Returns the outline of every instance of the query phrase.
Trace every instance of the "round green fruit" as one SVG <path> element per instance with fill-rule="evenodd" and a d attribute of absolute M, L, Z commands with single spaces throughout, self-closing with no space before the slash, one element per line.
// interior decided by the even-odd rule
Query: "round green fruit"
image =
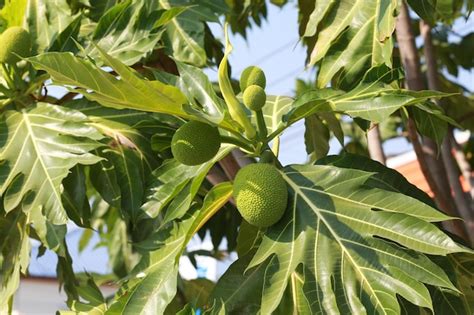
<path fill-rule="evenodd" d="M 264 73 L 263 70 L 258 67 L 254 66 L 250 66 L 243 70 L 243 71 L 240 78 L 240 85 L 241 91 L 245 91 L 248 86 L 253 85 L 257 85 L 264 89 L 266 85 L 266 78 Z"/>
<path fill-rule="evenodd" d="M 246 107 L 247 106 L 250 110 L 257 111 L 258 111 L 262 109 L 266 102 L 266 94 L 263 88 L 257 85 L 249 85 L 245 90 L 243 94 L 243 101 Z"/>
<path fill-rule="evenodd" d="M 172 139 L 171 148 L 173 156 L 181 163 L 187 165 L 198 165 L 208 161 L 214 157 L 219 150 L 221 143 L 220 136 L 217 128 L 205 123 L 196 121 L 190 121 L 181 126 L 175 133 Z"/>
<path fill-rule="evenodd" d="M 20 27 L 10 27 L 4 32 L 0 35 L 0 62 L 12 64 L 17 62 L 21 59 L 17 56 L 25 57 L 29 57 L 31 50 L 31 39 L 30 35 L 27 31 Z"/>
<path fill-rule="evenodd" d="M 288 203 L 288 192 L 285 180 L 275 166 L 268 164 L 251 164 L 242 168 L 237 174 L 234 183 L 234 197 L 237 208 L 245 220 L 249 223 L 259 228 L 265 228 L 275 224 L 282 218 Z"/>

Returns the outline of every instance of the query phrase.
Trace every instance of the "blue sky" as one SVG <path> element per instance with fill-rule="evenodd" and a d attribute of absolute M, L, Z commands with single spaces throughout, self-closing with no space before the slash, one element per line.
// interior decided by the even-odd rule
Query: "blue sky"
<path fill-rule="evenodd" d="M 265 71 L 267 78 L 267 94 L 292 96 L 294 91 L 296 78 L 308 79 L 315 75 L 310 71 L 305 70 L 305 62 L 306 54 L 305 50 L 298 42 L 297 10 L 294 0 L 282 9 L 270 4 L 267 22 L 263 20 L 262 27 L 255 27 L 248 32 L 247 41 L 239 35 L 231 35 L 231 41 L 234 47 L 233 53 L 230 58 L 230 62 L 233 68 L 233 77 L 238 78 L 242 70 L 249 65 L 257 65 Z M 68 244 L 74 258 L 74 267 L 75 271 L 103 272 L 107 270 L 106 264 L 107 254 L 104 248 L 95 249 L 91 247 L 86 248 L 85 253 L 79 254 L 77 246 L 81 231 L 72 227 L 72 233 L 68 240 Z M 306 161 L 306 154 L 303 139 L 303 124 L 299 123 L 288 129 L 283 136 L 280 157 L 283 164 L 302 163 Z M 32 274 L 54 276 L 56 260 L 53 254 L 47 253 L 37 261 L 33 258 L 30 270 Z M 394 153 L 410 150 L 410 146 L 405 139 L 398 139 L 387 142 L 385 146 L 387 153 Z M 455 25 L 456 32 L 462 34 L 474 31 L 474 16 L 468 22 L 458 21 Z M 474 72 L 461 71 L 459 82 L 474 91 Z M 217 37 L 223 38 L 223 31 L 221 26 L 213 23 L 212 30 Z M 217 76 L 216 68 L 206 71 L 211 79 L 215 80 Z M 341 148 L 334 142 L 330 153 L 337 153 Z M 36 257 L 34 251 L 32 257 Z"/>

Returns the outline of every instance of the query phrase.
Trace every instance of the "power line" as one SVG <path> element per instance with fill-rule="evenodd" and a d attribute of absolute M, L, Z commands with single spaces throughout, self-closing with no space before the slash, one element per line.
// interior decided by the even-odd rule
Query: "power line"
<path fill-rule="evenodd" d="M 285 48 L 290 47 L 295 41 L 296 40 L 291 40 L 276 48 L 263 56 L 260 57 L 252 62 L 251 64 L 259 64 L 263 63 L 267 61 L 273 57 L 285 51 Z M 243 69 L 238 69 L 240 70 L 236 72 L 239 73 L 244 70 Z"/>
<path fill-rule="evenodd" d="M 304 72 L 304 68 L 302 71 L 301 67 L 297 67 L 299 68 L 294 69 L 287 73 L 270 82 L 268 85 L 268 87 L 276 85 L 285 80 L 290 76 L 293 76 L 299 73 Z"/>
<path fill-rule="evenodd" d="M 254 64 L 258 64 L 262 62 L 264 62 L 270 59 L 270 57 L 272 57 L 285 51 L 284 50 L 284 49 L 291 46 L 294 42 L 294 40 L 290 40 L 290 41 L 284 44 L 263 56 L 254 61 Z"/>

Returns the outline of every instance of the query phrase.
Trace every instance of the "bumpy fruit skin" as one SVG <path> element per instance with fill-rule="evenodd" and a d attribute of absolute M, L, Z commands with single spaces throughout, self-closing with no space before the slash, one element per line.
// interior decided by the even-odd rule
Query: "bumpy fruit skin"
<path fill-rule="evenodd" d="M 282 218 L 288 203 L 288 192 L 286 183 L 279 171 L 273 165 L 267 164 L 251 164 L 244 167 L 238 172 L 234 182 L 234 196 L 237 207 L 243 218 L 249 223 L 259 228 L 265 228 L 275 224 Z"/>
<path fill-rule="evenodd" d="M 246 107 L 247 106 L 250 110 L 257 111 L 258 111 L 262 109 L 266 102 L 266 94 L 264 90 L 264 89 L 257 85 L 249 85 L 245 90 L 243 94 L 243 101 Z"/>
<path fill-rule="evenodd" d="M 243 71 L 240 78 L 240 85 L 241 91 L 245 91 L 246 88 L 251 85 L 257 85 L 264 89 L 266 85 L 266 78 L 264 73 L 263 70 L 258 67 L 254 66 L 250 66 L 243 70 Z"/>
<path fill-rule="evenodd" d="M 208 161 L 214 157 L 219 150 L 221 143 L 220 136 L 217 128 L 205 123 L 196 121 L 190 121 L 181 126 L 175 133 L 172 139 L 171 148 L 173 156 L 181 163 L 187 165 L 198 165 Z"/>
<path fill-rule="evenodd" d="M 29 57 L 31 50 L 31 39 L 30 35 L 27 31 L 20 27 L 9 27 L 5 32 L 0 35 L 0 62 L 12 64 L 17 62 L 21 59 L 17 55 L 24 57 Z"/>

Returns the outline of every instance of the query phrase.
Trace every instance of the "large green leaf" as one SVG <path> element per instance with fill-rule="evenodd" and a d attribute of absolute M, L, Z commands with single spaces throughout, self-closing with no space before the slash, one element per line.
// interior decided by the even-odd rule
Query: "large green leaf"
<path fill-rule="evenodd" d="M 191 13 L 187 12 L 180 17 L 173 19 L 167 29 L 167 34 L 170 40 L 174 56 L 177 60 L 190 63 L 201 67 L 205 65 L 207 61 L 206 54 L 204 47 L 204 24 Z M 159 2 L 162 7 L 166 9 L 172 8 L 169 0 L 160 0 Z"/>
<path fill-rule="evenodd" d="M 162 26 L 174 16 L 182 12 L 183 8 L 176 8 L 171 11 L 157 10 L 156 3 L 144 0 L 134 1 L 129 0 L 116 5 L 106 12 L 100 19 L 92 35 L 91 43 L 86 50 L 86 54 L 93 58 L 100 57 L 100 52 L 96 49 L 97 45 L 110 55 L 128 65 L 133 65 L 143 57 L 154 49 L 165 30 Z"/>
<path fill-rule="evenodd" d="M 26 0 L 6 0 L 0 12 L 0 18 L 6 22 L 6 27 L 18 26 L 22 25 L 26 8 L 28 1 Z"/>
<path fill-rule="evenodd" d="M 106 167 L 105 170 L 100 170 L 96 167 L 91 170 L 98 172 L 92 175 L 96 188 L 101 194 L 105 198 L 109 189 L 108 184 L 112 185 L 110 193 L 110 204 L 115 205 L 119 202 L 119 208 L 124 216 L 135 223 L 142 214 L 141 207 L 143 202 L 145 187 L 145 172 L 149 171 L 144 164 L 144 159 L 133 149 L 118 143 L 117 146 L 104 149 L 99 155 L 104 157 L 109 162 L 102 165 Z M 114 194 L 119 187 L 120 194 L 118 196 Z M 100 173 L 102 171 L 106 172 Z"/>
<path fill-rule="evenodd" d="M 434 25 L 439 19 L 445 22 L 452 22 L 460 13 L 463 8 L 467 8 L 469 12 L 472 9 L 473 5 L 471 0 L 407 0 L 408 3 L 413 10 L 424 20 Z"/>
<path fill-rule="evenodd" d="M 0 314 L 9 314 L 9 307 L 11 300 L 19 285 L 20 281 L 20 272 L 26 274 L 29 262 L 30 250 L 30 242 L 28 237 L 29 229 L 27 216 L 19 209 L 13 211 L 6 215 L 0 205 Z"/>
<path fill-rule="evenodd" d="M 285 124 L 282 117 L 290 111 L 294 99 L 288 97 L 282 96 L 276 96 L 268 95 L 266 103 L 262 110 L 264 117 L 267 129 L 267 133 L 270 139 L 277 135 L 285 126 Z M 254 119 L 253 123 L 256 124 L 255 116 L 251 118 Z"/>
<path fill-rule="evenodd" d="M 179 76 L 176 83 L 178 88 L 180 88 L 187 97 L 191 106 L 185 108 L 189 113 L 195 116 L 201 117 L 215 124 L 226 123 L 223 119 L 227 112 L 225 103 L 222 99 L 218 97 L 211 82 L 202 70 L 196 67 L 179 62 L 176 62 L 179 73 Z"/>
<path fill-rule="evenodd" d="M 169 205 L 163 217 L 165 221 L 169 221 L 173 219 L 181 217 L 190 206 L 208 172 L 214 164 L 228 154 L 233 147 L 231 146 L 225 146 L 220 151 L 212 160 L 197 166 L 188 166 L 181 164 L 175 160 L 169 160 L 165 162 L 156 170 L 152 173 L 153 181 L 148 190 L 146 201 L 142 207 L 147 216 L 153 218 L 157 217 Z"/>
<path fill-rule="evenodd" d="M 314 113 L 323 112 L 337 112 L 364 119 L 375 122 L 382 122 L 400 108 L 424 102 L 429 99 L 442 97 L 449 94 L 433 91 L 413 91 L 401 89 L 396 89 L 386 86 L 380 82 L 362 83 L 352 90 L 346 93 L 328 88 L 320 90 L 310 91 L 305 93 L 295 100 L 293 104 L 293 108 L 285 117 L 290 124 L 302 118 L 307 117 Z"/>
<path fill-rule="evenodd" d="M 317 115 L 311 115 L 305 119 L 305 143 L 306 151 L 309 156 L 310 161 L 314 161 L 327 155 L 329 151 L 329 145 L 330 135 L 328 127 L 324 123 Z"/>
<path fill-rule="evenodd" d="M 69 218 L 77 225 L 83 227 L 90 227 L 91 222 L 91 211 L 88 198 L 86 192 L 86 175 L 82 166 L 78 165 L 71 169 L 69 174 L 62 182 L 64 190 L 62 195 L 63 205 Z M 94 165 L 100 164 L 104 161 L 100 161 Z"/>
<path fill-rule="evenodd" d="M 44 52 L 55 45 L 55 39 L 73 23 L 75 19 L 67 0 L 48 0 L 38 1 L 28 0 L 27 8 L 24 18 L 24 22 L 34 41 L 34 49 L 38 52 Z M 54 11 L 54 15 L 50 13 Z"/>
<path fill-rule="evenodd" d="M 433 200 L 430 196 L 409 182 L 399 173 L 396 170 L 386 167 L 382 164 L 367 157 L 353 154 L 347 152 L 340 155 L 331 155 L 317 161 L 316 164 L 323 165 L 333 165 L 340 168 L 354 169 L 374 173 L 365 184 L 370 186 L 401 193 L 419 200 L 426 204 L 436 207 Z"/>
<path fill-rule="evenodd" d="M 261 313 L 269 314 L 279 307 L 288 286 L 292 286 L 294 310 L 301 313 L 353 314 L 358 313 L 383 314 L 399 314 L 398 294 L 412 303 L 423 307 L 432 308 L 431 297 L 425 284 L 456 291 L 445 272 L 424 255 L 444 255 L 457 252 L 469 252 L 469 250 L 458 245 L 431 223 L 447 219 L 444 214 L 417 200 L 399 193 L 374 187 L 370 181 L 375 173 L 326 165 L 287 166 L 282 173 L 288 185 L 290 196 L 286 213 L 280 221 L 266 231 L 255 255 L 247 268 L 248 272 L 262 264 L 266 264 L 263 286 L 256 294 L 261 294 Z M 245 281 L 240 281 L 239 292 L 229 292 L 220 298 L 225 300 L 241 294 L 246 291 Z"/>
<path fill-rule="evenodd" d="M 440 314 L 451 314 L 455 315 L 472 314 L 474 311 L 474 288 L 472 285 L 474 282 L 474 255 L 462 253 L 458 253 L 444 257 L 436 257 L 435 261 L 443 268 L 449 276 L 451 280 L 461 292 L 461 294 L 452 294 L 452 292 L 441 290 L 437 288 L 432 288 L 432 294 L 435 307 L 435 313 Z"/>
<path fill-rule="evenodd" d="M 218 15 L 223 12 L 223 6 L 214 4 L 210 1 L 171 0 L 159 0 L 158 2 L 161 7 L 168 10 L 178 6 L 188 6 L 188 9 L 180 15 L 172 19 L 166 30 L 167 35 L 170 43 L 169 45 L 172 49 L 174 58 L 180 61 L 195 65 L 195 66 L 202 67 L 206 65 L 208 56 L 205 49 L 205 41 L 206 31 L 204 22 L 219 22 Z"/>
<path fill-rule="evenodd" d="M 224 274 L 219 280 L 214 289 L 209 300 L 215 302 L 213 309 L 207 313 L 213 314 L 217 314 L 225 308 L 225 314 L 258 314 L 260 309 L 261 297 L 261 290 L 264 282 L 266 269 L 269 263 L 263 263 L 253 268 L 247 268 L 255 251 L 254 251 L 240 258 L 230 266 Z"/>
<path fill-rule="evenodd" d="M 395 27 L 395 13 L 397 6 L 397 0 L 342 0 L 340 1 L 322 1 L 312 2 L 312 12 L 302 12 L 306 17 L 307 23 L 302 37 L 313 38 L 309 42 L 309 65 L 313 65 L 320 61 L 322 62 L 318 71 L 317 86 L 323 89 L 337 73 L 336 87 L 342 82 L 352 83 L 370 67 L 385 64 L 391 67 L 391 58 L 393 46 L 391 37 Z"/>
<path fill-rule="evenodd" d="M 50 74 L 55 83 L 72 87 L 77 87 L 74 91 L 82 94 L 91 100 L 96 101 L 102 105 L 115 108 L 125 108 L 179 115 L 187 116 L 181 107 L 186 101 L 185 96 L 175 87 L 156 81 L 149 81 L 142 78 L 134 71 L 117 60 L 105 54 L 102 55 L 107 64 L 113 68 L 121 78 L 119 79 L 101 69 L 89 60 L 77 58 L 72 53 L 47 53 L 28 59 L 38 69 L 46 71 Z"/>
<path fill-rule="evenodd" d="M 95 164 L 101 159 L 88 152 L 101 145 L 95 140 L 101 139 L 102 135 L 94 128 L 87 125 L 87 118 L 79 112 L 57 106 L 39 102 L 35 107 L 18 111 L 9 111 L 5 112 L 0 123 L 0 190 L 6 211 L 10 212 L 20 205 L 25 212 L 34 211 L 36 217 L 42 217 L 42 213 L 47 219 L 49 224 L 64 224 L 68 219 L 61 200 L 61 182 L 68 174 L 69 170 L 77 164 Z"/>
<path fill-rule="evenodd" d="M 70 305 L 71 311 L 58 311 L 58 315 L 102 315 L 106 312 L 107 306 L 106 301 L 97 285 L 92 278 L 93 277 L 88 276 L 87 282 L 78 286 L 76 288 L 81 299 L 77 299 L 73 301 L 71 301 Z"/>
<path fill-rule="evenodd" d="M 201 209 L 188 214 L 184 220 L 179 222 L 171 222 L 160 229 L 149 239 L 137 246 L 146 252 L 142 259 L 130 276 L 128 281 L 121 288 L 110 308 L 105 314 L 162 314 L 176 293 L 178 266 L 179 258 L 185 249 L 186 244 L 207 221 L 228 201 L 232 193 L 232 185 L 227 182 L 215 186 L 207 195 Z"/>
<path fill-rule="evenodd" d="M 453 119 L 457 122 L 464 128 L 469 130 L 474 131 L 474 117 L 472 114 L 474 111 L 474 98 L 468 94 L 466 92 L 463 87 L 449 80 L 444 76 L 440 74 L 438 77 L 441 85 L 441 91 L 448 92 L 453 94 L 443 100 L 441 104 L 445 111 L 447 115 Z M 474 33 L 472 37 L 474 43 Z"/>
<path fill-rule="evenodd" d="M 79 15 L 63 30 L 57 35 L 48 50 L 49 51 L 62 51 L 77 52 L 79 49 L 77 45 L 82 20 L 82 16 Z"/>

